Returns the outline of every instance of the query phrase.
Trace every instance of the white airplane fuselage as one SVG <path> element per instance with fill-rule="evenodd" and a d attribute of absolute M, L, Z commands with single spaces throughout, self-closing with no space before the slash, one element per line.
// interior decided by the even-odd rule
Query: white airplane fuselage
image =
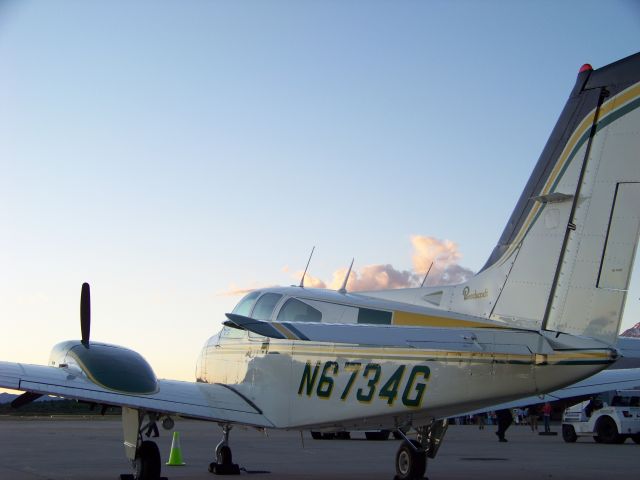
<path fill-rule="evenodd" d="M 265 416 L 278 428 L 340 428 L 359 429 L 394 428 L 405 425 L 418 424 L 509 400 L 551 391 L 597 373 L 615 360 L 616 354 L 610 348 L 554 350 L 545 336 L 538 332 L 505 328 L 459 328 L 418 327 L 430 348 L 419 348 L 420 339 L 405 347 L 349 343 L 320 342 L 271 338 L 226 326 L 221 332 L 208 340 L 198 361 L 197 376 L 199 382 L 224 384 L 260 407 Z M 409 327 L 378 326 L 381 335 L 396 333 Z M 302 290 L 298 288 L 277 289 L 286 296 L 277 305 L 285 304 L 288 295 Z M 438 337 L 437 345 L 431 345 L 428 339 Z M 416 328 L 411 328 L 410 336 L 415 338 Z M 304 290 L 307 299 L 314 294 Z"/>

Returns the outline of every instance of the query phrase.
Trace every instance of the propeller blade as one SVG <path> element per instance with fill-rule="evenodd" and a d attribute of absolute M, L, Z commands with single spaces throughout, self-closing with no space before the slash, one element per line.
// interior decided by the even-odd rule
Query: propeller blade
<path fill-rule="evenodd" d="M 80 313 L 81 325 L 82 343 L 85 347 L 89 347 L 90 329 L 91 322 L 90 299 L 90 287 L 88 283 L 83 283 L 81 293 Z"/>

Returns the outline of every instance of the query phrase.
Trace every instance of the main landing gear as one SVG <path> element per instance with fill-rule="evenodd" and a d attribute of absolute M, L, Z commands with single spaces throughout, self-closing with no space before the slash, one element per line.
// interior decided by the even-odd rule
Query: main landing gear
<path fill-rule="evenodd" d="M 124 474 L 120 476 L 121 480 L 162 480 L 161 473 L 161 462 L 160 453 L 156 443 L 150 440 L 143 440 L 143 433 L 146 431 L 148 437 L 152 432 L 157 436 L 158 429 L 156 425 L 157 417 L 155 413 L 122 407 L 122 416 L 125 452 L 127 457 L 131 462 L 134 474 Z M 162 423 L 165 428 L 173 423 L 170 419 Z M 149 418 L 147 422 L 143 424 L 145 418 Z"/>
<path fill-rule="evenodd" d="M 228 424 L 222 425 L 223 437 L 219 444 L 216 447 L 216 461 L 209 465 L 209 472 L 219 475 L 240 475 L 240 470 L 238 465 L 232 462 L 232 453 L 229 444 L 229 433 L 232 427 L 232 426 Z"/>
<path fill-rule="evenodd" d="M 429 425 L 417 428 L 417 440 L 409 439 L 402 430 L 398 429 L 397 434 L 404 439 L 397 452 L 395 461 L 396 467 L 396 473 L 395 480 L 414 480 L 423 478 L 426 470 L 427 458 L 435 458 L 441 443 L 448 427 L 447 420 L 435 420 Z"/>

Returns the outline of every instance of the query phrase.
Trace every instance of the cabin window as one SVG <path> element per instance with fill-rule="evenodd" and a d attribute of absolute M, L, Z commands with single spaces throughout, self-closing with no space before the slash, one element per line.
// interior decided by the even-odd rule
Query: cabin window
<path fill-rule="evenodd" d="M 297 299 L 291 298 L 284 304 L 279 313 L 277 319 L 280 322 L 320 322 L 322 319 L 322 315 L 320 311 L 305 303 Z"/>
<path fill-rule="evenodd" d="M 391 324 L 392 313 L 387 311 L 382 311 L 364 308 L 359 308 L 358 317 L 357 322 L 363 324 L 374 324 L 387 325 Z"/>
<path fill-rule="evenodd" d="M 282 294 L 270 293 L 266 293 L 260 297 L 256 303 L 252 313 L 251 317 L 260 320 L 269 320 L 278 301 L 282 298 Z"/>
<path fill-rule="evenodd" d="M 237 304 L 232 313 L 248 317 L 255 301 L 260 294 L 260 291 L 254 291 L 245 296 L 241 301 Z"/>

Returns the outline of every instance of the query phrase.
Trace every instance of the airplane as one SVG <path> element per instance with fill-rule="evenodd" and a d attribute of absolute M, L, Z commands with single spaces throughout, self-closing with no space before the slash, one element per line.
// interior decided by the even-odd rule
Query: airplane
<path fill-rule="evenodd" d="M 158 422 L 171 429 L 175 417 L 212 421 L 221 425 L 223 435 L 209 469 L 214 474 L 238 474 L 230 446 L 230 430 L 237 424 L 263 429 L 313 430 L 332 429 L 356 430 L 391 429 L 403 437 L 394 461 L 398 480 L 423 478 L 428 458 L 435 458 L 447 430 L 446 418 L 484 407 L 557 390 L 598 373 L 621 358 L 616 344 L 640 230 L 640 52 L 596 70 L 586 63 L 579 72 L 569 98 L 497 244 L 481 271 L 462 284 L 353 293 L 346 290 L 349 273 L 339 291 L 306 288 L 303 279 L 298 286 L 259 289 L 246 295 L 227 316 L 223 329 L 207 341 L 197 361 L 195 382 L 157 379 L 152 368 L 140 354 L 124 347 L 91 341 L 89 285 L 83 285 L 81 296 L 81 339 L 55 344 L 47 366 L 0 362 L 0 387 L 25 391 L 14 403 L 19 406 L 45 394 L 122 407 L 123 442 L 134 473 L 120 478 L 158 480 L 162 470 L 157 444 L 143 437 L 146 428 Z M 410 427 L 418 433 L 415 439 L 404 434 Z"/>

